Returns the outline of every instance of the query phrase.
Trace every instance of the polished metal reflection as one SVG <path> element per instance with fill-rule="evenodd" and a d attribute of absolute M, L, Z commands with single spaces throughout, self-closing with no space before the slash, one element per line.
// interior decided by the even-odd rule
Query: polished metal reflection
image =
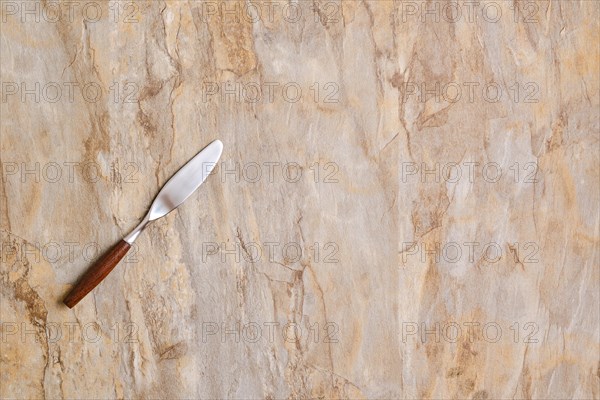
<path fill-rule="evenodd" d="M 214 168 L 222 153 L 223 145 L 221 141 L 215 140 L 207 146 L 181 168 L 178 172 L 173 175 L 163 187 L 154 200 L 147 214 L 137 227 L 132 230 L 124 239 L 127 243 L 132 244 L 147 226 L 151 222 L 166 215 L 180 205 L 203 183 Z"/>

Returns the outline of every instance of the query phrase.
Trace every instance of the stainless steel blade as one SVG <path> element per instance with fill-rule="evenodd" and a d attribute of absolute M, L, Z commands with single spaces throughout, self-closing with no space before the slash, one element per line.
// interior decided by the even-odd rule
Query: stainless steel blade
<path fill-rule="evenodd" d="M 215 140 L 203 149 L 172 176 L 162 188 L 154 200 L 148 212 L 140 224 L 128 235 L 123 239 L 131 245 L 148 224 L 148 223 L 166 215 L 180 205 L 204 182 L 215 166 L 219 159 L 223 149 L 223 145 L 221 141 Z"/>

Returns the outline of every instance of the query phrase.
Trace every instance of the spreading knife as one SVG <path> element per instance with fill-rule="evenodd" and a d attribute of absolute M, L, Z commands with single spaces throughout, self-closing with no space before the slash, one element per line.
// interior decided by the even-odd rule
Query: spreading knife
<path fill-rule="evenodd" d="M 149 223 L 168 214 L 180 205 L 204 182 L 215 166 L 221 155 L 224 146 L 221 141 L 215 140 L 203 149 L 172 176 L 162 188 L 154 200 L 143 220 L 125 237 L 90 267 L 63 301 L 69 308 L 73 307 L 92 290 L 110 273 L 129 250 L 142 231 L 147 227 Z"/>

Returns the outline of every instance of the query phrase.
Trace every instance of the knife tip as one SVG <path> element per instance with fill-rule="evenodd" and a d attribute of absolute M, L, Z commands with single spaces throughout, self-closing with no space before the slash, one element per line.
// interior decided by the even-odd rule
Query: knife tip
<path fill-rule="evenodd" d="M 213 145 L 219 149 L 219 155 L 222 152 L 223 148 L 223 144 L 218 138 L 211 143 L 211 145 Z"/>

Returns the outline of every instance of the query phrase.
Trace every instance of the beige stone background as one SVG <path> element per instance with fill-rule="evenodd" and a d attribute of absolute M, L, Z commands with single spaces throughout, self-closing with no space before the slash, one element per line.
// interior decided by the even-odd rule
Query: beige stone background
<path fill-rule="evenodd" d="M 483 1 L 479 2 L 341 1 L 208 2 L 192 1 L 1 2 L 2 153 L 1 222 L 2 227 L 0 398 L 289 398 L 588 399 L 600 397 L 599 298 L 599 3 L 594 1 Z M 216 137 L 224 141 L 225 151 L 215 173 L 179 210 L 152 224 L 138 240 L 133 253 L 90 295 L 71 311 L 60 301 L 89 264 L 136 225 L 161 186 L 184 163 Z"/>

